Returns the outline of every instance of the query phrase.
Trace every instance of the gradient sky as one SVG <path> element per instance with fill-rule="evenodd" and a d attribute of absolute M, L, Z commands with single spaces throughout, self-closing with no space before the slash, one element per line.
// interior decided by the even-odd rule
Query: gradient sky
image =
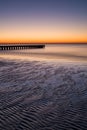
<path fill-rule="evenodd" d="M 13 42 L 27 42 L 31 43 L 36 42 L 45 42 L 43 43 L 51 42 L 55 42 L 53 43 L 60 42 L 87 42 L 87 0 L 0 0 L 0 43 Z"/>

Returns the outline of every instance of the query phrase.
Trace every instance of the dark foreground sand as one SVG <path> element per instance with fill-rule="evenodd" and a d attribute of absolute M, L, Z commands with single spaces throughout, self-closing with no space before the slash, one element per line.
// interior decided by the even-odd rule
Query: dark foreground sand
<path fill-rule="evenodd" d="M 27 61 L 13 61 L 11 60 L 7 61 L 2 59 L 1 61 L 0 59 L 0 130 L 87 130 L 87 64 L 81 65 L 78 63 L 67 64 L 51 63 L 47 62 Z"/>

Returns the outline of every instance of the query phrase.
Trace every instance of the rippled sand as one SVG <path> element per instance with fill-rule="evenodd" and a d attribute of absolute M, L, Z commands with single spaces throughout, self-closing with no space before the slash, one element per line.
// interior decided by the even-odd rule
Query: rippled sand
<path fill-rule="evenodd" d="M 6 60 L 2 59 L 1 61 L 0 59 L 0 130 L 87 130 L 87 64 L 82 65 L 73 63 L 71 64 L 66 64 L 52 63 L 43 61 L 37 62 L 39 61 L 28 61 Z"/>

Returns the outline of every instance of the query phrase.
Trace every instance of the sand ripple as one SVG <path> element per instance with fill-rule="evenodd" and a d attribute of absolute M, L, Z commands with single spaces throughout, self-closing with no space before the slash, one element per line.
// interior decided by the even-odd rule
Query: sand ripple
<path fill-rule="evenodd" d="M 79 64 L 66 65 L 55 63 L 50 63 L 34 61 L 12 61 L 0 60 L 0 130 L 87 130 L 87 65 L 77 65 Z"/>

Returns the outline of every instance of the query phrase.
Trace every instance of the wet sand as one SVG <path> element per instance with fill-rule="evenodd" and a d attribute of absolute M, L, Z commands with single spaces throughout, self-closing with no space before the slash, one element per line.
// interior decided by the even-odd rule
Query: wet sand
<path fill-rule="evenodd" d="M 0 60 L 0 130 L 86 130 L 87 128 L 87 64 L 83 63 L 82 64 L 78 63 L 65 63 L 40 61 L 12 60 L 11 59 L 7 60 L 2 58 Z"/>

